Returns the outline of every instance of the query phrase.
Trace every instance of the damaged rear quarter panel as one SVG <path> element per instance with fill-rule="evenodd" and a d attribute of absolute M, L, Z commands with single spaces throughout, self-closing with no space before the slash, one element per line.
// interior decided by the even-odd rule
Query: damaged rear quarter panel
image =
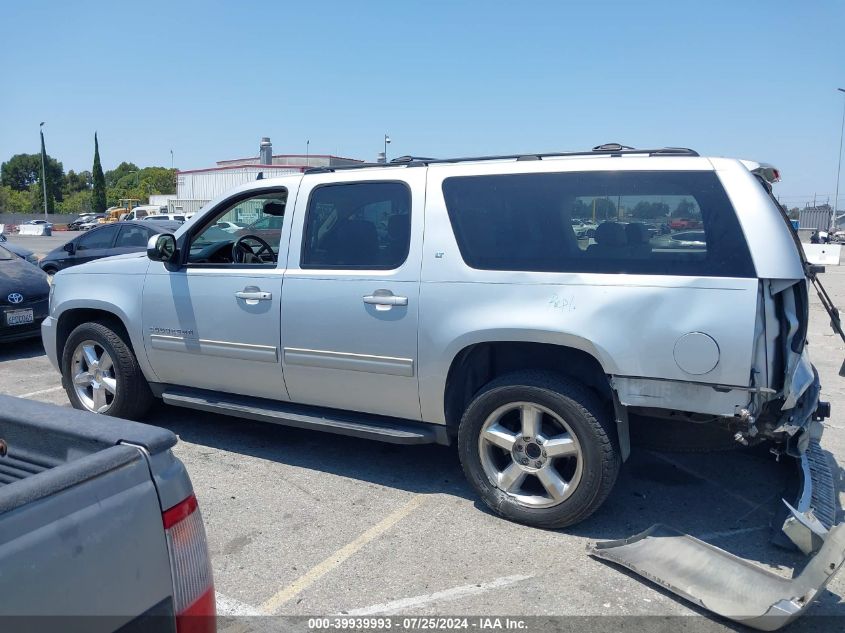
<path fill-rule="evenodd" d="M 710 398 L 716 395 L 711 384 L 748 386 L 751 364 L 757 290 L 756 279 L 712 279 L 622 275 L 534 273 L 530 282 L 502 284 L 483 283 L 423 282 L 420 301 L 420 390 L 424 420 L 442 421 L 445 380 L 452 360 L 465 346 L 488 341 L 528 341 L 572 347 L 594 355 L 608 375 L 700 383 L 703 387 L 692 386 Z M 689 375 L 678 366 L 673 355 L 678 338 L 691 332 L 703 332 L 714 338 L 719 348 L 719 361 L 714 369 L 703 375 Z M 733 415 L 737 396 L 747 402 L 747 392 L 740 391 L 725 406 L 724 414 Z M 665 382 L 661 388 L 682 398 L 674 404 L 683 403 L 685 397 L 675 383 Z M 648 402 L 648 406 L 667 406 L 667 401 Z M 632 392 L 619 391 L 623 404 Z"/>

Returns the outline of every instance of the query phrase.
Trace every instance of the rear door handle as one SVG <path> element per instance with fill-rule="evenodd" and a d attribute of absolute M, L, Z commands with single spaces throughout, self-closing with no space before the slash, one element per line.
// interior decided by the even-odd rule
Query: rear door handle
<path fill-rule="evenodd" d="M 236 298 L 251 301 L 267 301 L 272 299 L 272 293 L 259 290 L 253 287 L 248 287 L 243 290 L 235 293 Z"/>
<path fill-rule="evenodd" d="M 389 308 L 393 306 L 408 306 L 408 298 L 406 297 L 393 295 L 389 290 L 378 290 L 371 295 L 367 295 L 363 297 L 363 301 L 365 304 L 377 306 L 377 309 L 382 308 Z"/>

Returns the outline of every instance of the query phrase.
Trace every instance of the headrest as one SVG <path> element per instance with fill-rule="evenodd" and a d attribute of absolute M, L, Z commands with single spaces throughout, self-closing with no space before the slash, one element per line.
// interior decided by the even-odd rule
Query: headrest
<path fill-rule="evenodd" d="M 595 239 L 598 244 L 605 246 L 621 247 L 627 245 L 627 239 L 624 226 L 616 222 L 604 222 L 598 226 L 595 232 Z"/>
<path fill-rule="evenodd" d="M 275 201 L 271 201 L 264 204 L 263 209 L 263 213 L 267 215 L 279 217 L 283 216 L 285 211 L 285 204 L 280 202 Z"/>
<path fill-rule="evenodd" d="M 643 223 L 630 223 L 625 226 L 625 230 L 627 237 L 627 241 L 629 245 L 635 245 L 647 243 L 650 239 L 648 228 Z"/>

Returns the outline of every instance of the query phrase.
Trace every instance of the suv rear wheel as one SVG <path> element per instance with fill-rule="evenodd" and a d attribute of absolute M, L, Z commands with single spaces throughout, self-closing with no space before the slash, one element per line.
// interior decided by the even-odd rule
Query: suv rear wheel
<path fill-rule="evenodd" d="M 111 416 L 139 420 L 146 414 L 153 402 L 154 398 L 132 350 L 110 323 L 91 322 L 81 324 L 72 331 L 64 347 L 62 358 L 62 370 L 63 384 L 71 403 L 75 408 Z"/>
<path fill-rule="evenodd" d="M 574 381 L 547 372 L 520 372 L 504 376 L 486 385 L 467 407 L 459 427 L 458 444 L 461 462 L 467 478 L 488 506 L 506 518 L 541 528 L 560 528 L 580 522 L 592 514 L 606 499 L 617 477 L 621 461 L 616 439 L 606 407 L 590 389 Z"/>

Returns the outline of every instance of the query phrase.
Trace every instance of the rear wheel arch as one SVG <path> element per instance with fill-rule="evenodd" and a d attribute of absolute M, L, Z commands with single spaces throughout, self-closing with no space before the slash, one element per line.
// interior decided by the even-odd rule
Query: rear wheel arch
<path fill-rule="evenodd" d="M 444 416 L 451 436 L 455 435 L 466 407 L 483 387 L 499 377 L 519 371 L 536 370 L 551 372 L 579 382 L 592 390 L 612 409 L 614 405 L 614 396 L 608 375 L 597 358 L 588 352 L 573 347 L 546 343 L 515 341 L 486 341 L 466 346 L 455 355 L 448 370 L 444 398 Z"/>

